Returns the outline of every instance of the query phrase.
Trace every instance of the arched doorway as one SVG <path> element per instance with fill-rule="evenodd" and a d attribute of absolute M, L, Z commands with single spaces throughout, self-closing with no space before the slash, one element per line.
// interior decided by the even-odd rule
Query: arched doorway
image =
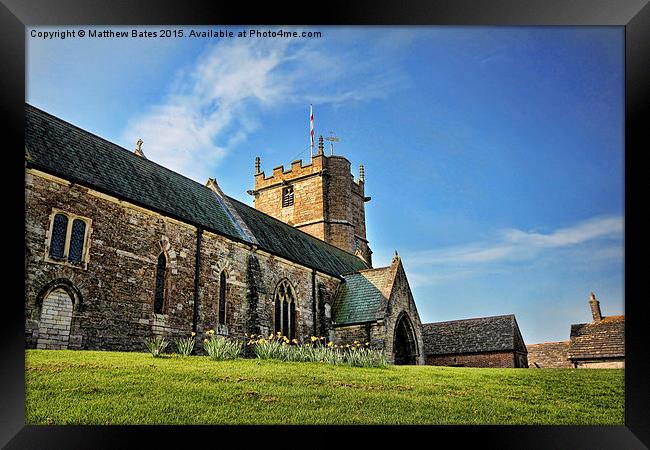
<path fill-rule="evenodd" d="M 395 330 L 393 349 L 394 353 L 394 365 L 413 365 L 417 364 L 417 355 L 418 355 L 415 335 L 412 324 L 406 313 L 404 313 L 398 318 Z"/>
<path fill-rule="evenodd" d="M 73 300 L 67 291 L 61 287 L 57 287 L 48 293 L 43 299 L 41 307 L 39 325 L 39 331 L 37 345 L 37 349 L 67 349 L 69 342 L 73 308 Z"/>

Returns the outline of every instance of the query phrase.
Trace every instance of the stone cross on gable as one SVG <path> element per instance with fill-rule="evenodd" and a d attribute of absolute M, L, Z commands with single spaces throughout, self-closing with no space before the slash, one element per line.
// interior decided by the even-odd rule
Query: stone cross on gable
<path fill-rule="evenodd" d="M 142 144 L 143 144 L 143 140 L 139 138 L 136 143 L 136 148 L 134 152 L 136 155 L 142 157 L 146 159 L 146 158 L 141 148 Z"/>

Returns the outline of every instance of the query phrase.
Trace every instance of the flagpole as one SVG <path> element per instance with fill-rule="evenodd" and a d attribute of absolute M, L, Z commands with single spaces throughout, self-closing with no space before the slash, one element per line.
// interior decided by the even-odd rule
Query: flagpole
<path fill-rule="evenodd" d="M 313 158 L 314 140 L 314 135 L 313 116 L 313 108 L 311 104 L 310 105 L 310 162 Z"/>

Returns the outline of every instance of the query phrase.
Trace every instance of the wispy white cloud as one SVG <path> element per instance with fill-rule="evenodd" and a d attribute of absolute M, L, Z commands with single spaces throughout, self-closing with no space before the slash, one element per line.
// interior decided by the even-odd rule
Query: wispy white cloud
<path fill-rule="evenodd" d="M 570 226 L 546 233 L 513 229 L 501 230 L 494 239 L 446 248 L 405 253 L 404 258 L 417 285 L 434 284 L 491 272 L 503 271 L 507 265 L 516 264 L 520 266 L 544 261 L 554 261 L 557 265 L 573 261 L 583 262 L 582 268 L 596 263 L 621 262 L 623 257 L 624 218 L 620 216 L 608 216 L 589 219 Z"/>
<path fill-rule="evenodd" d="M 353 48 L 330 54 L 325 42 L 258 39 L 223 41 L 206 49 L 193 66 L 182 68 L 170 83 L 168 94 L 161 102 L 144 110 L 142 114 L 132 118 L 123 133 L 122 142 L 134 142 L 138 137 L 144 140 L 143 150 L 150 159 L 201 182 L 205 181 L 224 156 L 259 127 L 259 113 L 292 103 L 337 104 L 383 98 L 402 82 L 400 71 L 389 62 L 390 57 L 372 46 L 364 47 L 364 58 Z M 384 64 L 385 70 L 375 71 L 376 64 Z"/>

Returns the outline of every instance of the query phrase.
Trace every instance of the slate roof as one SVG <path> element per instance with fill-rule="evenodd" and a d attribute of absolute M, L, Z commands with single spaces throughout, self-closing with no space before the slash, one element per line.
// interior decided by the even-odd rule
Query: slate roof
<path fill-rule="evenodd" d="M 501 351 L 515 351 L 516 341 L 520 335 L 514 314 L 488 317 L 467 319 L 423 324 L 422 332 L 425 355 L 444 355 Z"/>
<path fill-rule="evenodd" d="M 622 314 L 621 316 L 609 316 L 605 317 L 599 322 L 576 324 L 571 325 L 570 341 L 568 355 L 570 359 L 585 359 L 616 358 L 625 356 L 625 319 Z"/>
<path fill-rule="evenodd" d="M 250 243 L 250 239 L 242 232 L 225 206 L 211 189 L 199 183 L 73 125 L 26 103 L 25 108 L 25 155 L 27 167 L 34 168 L 150 209 L 236 240 Z M 368 267 L 362 260 L 355 256 L 290 226 L 232 198 L 228 197 L 257 240 L 261 249 L 322 272 L 338 276 Z"/>
<path fill-rule="evenodd" d="M 389 280 L 391 266 L 358 272 L 353 274 L 344 275 L 345 282 L 340 284 L 332 309 L 333 322 L 337 325 L 351 324 L 375 321 L 384 317 L 383 304 L 387 300 L 381 291 Z"/>

